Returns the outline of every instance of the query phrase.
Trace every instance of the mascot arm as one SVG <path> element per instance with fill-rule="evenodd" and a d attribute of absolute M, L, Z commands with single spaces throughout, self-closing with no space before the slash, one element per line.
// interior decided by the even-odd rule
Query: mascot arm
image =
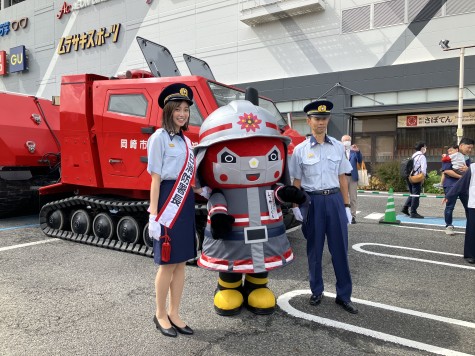
<path fill-rule="evenodd" d="M 226 237 L 232 230 L 232 226 L 235 220 L 234 217 L 228 214 L 227 204 L 226 200 L 224 196 L 221 192 L 217 191 L 213 191 L 210 197 L 207 205 L 208 209 L 208 213 L 211 223 L 211 234 L 214 239 L 222 239 Z"/>
<path fill-rule="evenodd" d="M 300 189 L 294 186 L 278 185 L 280 186 L 276 186 L 274 190 L 276 199 L 281 203 L 285 203 L 286 202 L 291 203 L 302 204 L 306 201 L 306 197 L 304 192 Z"/>

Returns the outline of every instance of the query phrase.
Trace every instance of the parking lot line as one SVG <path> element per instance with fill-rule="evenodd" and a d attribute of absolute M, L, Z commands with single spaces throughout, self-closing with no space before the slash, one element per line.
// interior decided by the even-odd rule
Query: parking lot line
<path fill-rule="evenodd" d="M 0 227 L 0 231 L 3 231 L 12 230 L 26 228 L 34 227 L 38 227 L 41 225 L 37 224 L 28 224 L 30 225 L 25 225 L 11 227 L 1 228 Z"/>
<path fill-rule="evenodd" d="M 420 262 L 436 264 L 453 267 L 465 269 L 470 269 L 475 270 L 475 267 L 463 265 L 449 263 L 431 260 L 422 259 L 404 256 L 381 253 L 364 250 L 362 247 L 365 246 L 380 246 L 398 249 L 402 249 L 406 250 L 422 252 L 434 254 L 438 254 L 463 258 L 463 255 L 429 250 L 420 249 L 402 246 L 391 245 L 375 243 L 360 243 L 352 246 L 353 249 L 359 252 L 380 256 L 401 259 L 416 261 Z"/>
<path fill-rule="evenodd" d="M 373 330 L 321 317 L 311 314 L 304 313 L 290 305 L 290 301 L 293 297 L 306 294 L 311 295 L 311 290 L 295 290 L 284 294 L 278 298 L 277 303 L 282 310 L 295 317 L 316 322 L 323 325 L 361 334 L 367 336 L 381 340 L 441 355 L 470 355 L 468 354 L 412 340 Z M 473 328 L 475 328 L 475 324 L 454 319 L 446 318 L 430 314 L 418 312 L 379 303 L 375 303 L 361 299 L 351 298 L 356 302 L 390 310 L 399 311 L 404 311 L 409 314 L 417 316 L 450 323 Z M 334 293 L 323 292 L 326 297 L 337 297 Z"/>
<path fill-rule="evenodd" d="M 55 239 L 50 239 L 39 241 L 28 243 L 21 244 L 3 247 L 0 248 L 0 252 L 20 248 L 32 246 L 56 241 L 62 241 L 59 239 L 57 239 L 53 238 Z"/>

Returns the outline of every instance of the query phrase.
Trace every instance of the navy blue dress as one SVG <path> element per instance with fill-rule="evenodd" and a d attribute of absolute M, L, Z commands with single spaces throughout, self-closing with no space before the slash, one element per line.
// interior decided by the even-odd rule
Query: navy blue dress
<path fill-rule="evenodd" d="M 183 262 L 196 257 L 195 219 L 195 203 L 193 190 L 190 188 L 189 192 L 178 217 L 174 224 L 172 229 L 167 229 L 170 238 L 171 250 L 170 260 L 166 262 L 161 261 L 161 249 L 164 239 L 157 240 L 153 239 L 154 261 L 158 265 L 167 264 L 174 264 Z M 174 186 L 175 180 L 163 180 L 160 185 L 159 201 L 158 206 L 158 212 L 162 208 Z M 165 228 L 162 224 L 162 236 Z"/>

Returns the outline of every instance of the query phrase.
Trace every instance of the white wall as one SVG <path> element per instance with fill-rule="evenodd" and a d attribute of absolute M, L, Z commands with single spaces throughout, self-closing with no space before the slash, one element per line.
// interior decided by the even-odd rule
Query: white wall
<path fill-rule="evenodd" d="M 148 68 L 134 37 L 138 35 L 166 46 L 173 54 L 182 74 L 189 74 L 181 54 L 186 53 L 206 60 L 210 65 L 217 79 L 226 83 L 235 83 L 291 77 L 379 66 L 432 60 L 458 55 L 458 51 L 443 52 L 438 45 L 439 39 L 448 38 L 452 46 L 475 44 L 475 12 L 432 19 L 416 37 L 408 28 L 408 23 L 346 34 L 341 34 L 341 16 L 342 10 L 375 3 L 367 0 L 326 0 L 326 11 L 294 17 L 250 27 L 240 21 L 240 5 L 238 0 L 155 0 L 149 5 L 143 0 L 111 0 L 79 10 L 58 20 L 56 15 L 64 1 L 27 0 L 21 3 L 0 11 L 0 23 L 25 16 L 29 17 L 28 27 L 0 38 L 0 49 L 8 52 L 10 47 L 24 44 L 30 52 L 30 72 L 13 74 L 0 79 L 0 90 L 18 91 L 47 97 L 58 94 L 61 74 L 89 72 L 110 76 L 130 68 Z M 122 23 L 119 41 L 97 48 L 69 53 L 58 56 L 56 52 L 60 37 L 109 26 L 115 23 Z M 473 50 L 467 49 L 467 56 Z"/>

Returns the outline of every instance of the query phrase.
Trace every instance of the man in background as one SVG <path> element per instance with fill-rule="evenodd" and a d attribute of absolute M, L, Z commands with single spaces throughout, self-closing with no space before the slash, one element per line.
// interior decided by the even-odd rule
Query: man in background
<path fill-rule="evenodd" d="M 468 191 L 463 190 L 459 193 L 454 195 L 450 194 L 446 201 L 446 206 L 444 211 L 444 215 L 446 226 L 446 235 L 455 235 L 453 224 L 453 211 L 458 197 L 464 206 L 466 218 L 468 215 L 467 207 L 468 203 Z M 444 194 L 447 196 L 450 190 L 462 176 L 462 175 L 454 171 L 453 166 L 451 162 L 442 162 L 442 170 L 445 177 L 443 183 Z M 459 173 L 465 172 L 471 163 L 469 156 L 473 148 L 474 140 L 469 138 L 462 138 L 459 144 L 459 152 L 465 155 L 466 167 L 460 169 Z"/>
<path fill-rule="evenodd" d="M 351 136 L 347 135 L 343 135 L 341 141 L 345 148 L 345 152 L 346 156 L 350 163 L 352 167 L 351 173 L 347 173 L 345 174 L 348 184 L 348 189 L 350 201 L 350 205 L 351 213 L 352 217 L 351 224 L 356 224 L 357 197 L 358 176 L 357 165 L 362 163 L 362 155 L 359 149 L 356 144 L 352 144 L 351 140 Z"/>

